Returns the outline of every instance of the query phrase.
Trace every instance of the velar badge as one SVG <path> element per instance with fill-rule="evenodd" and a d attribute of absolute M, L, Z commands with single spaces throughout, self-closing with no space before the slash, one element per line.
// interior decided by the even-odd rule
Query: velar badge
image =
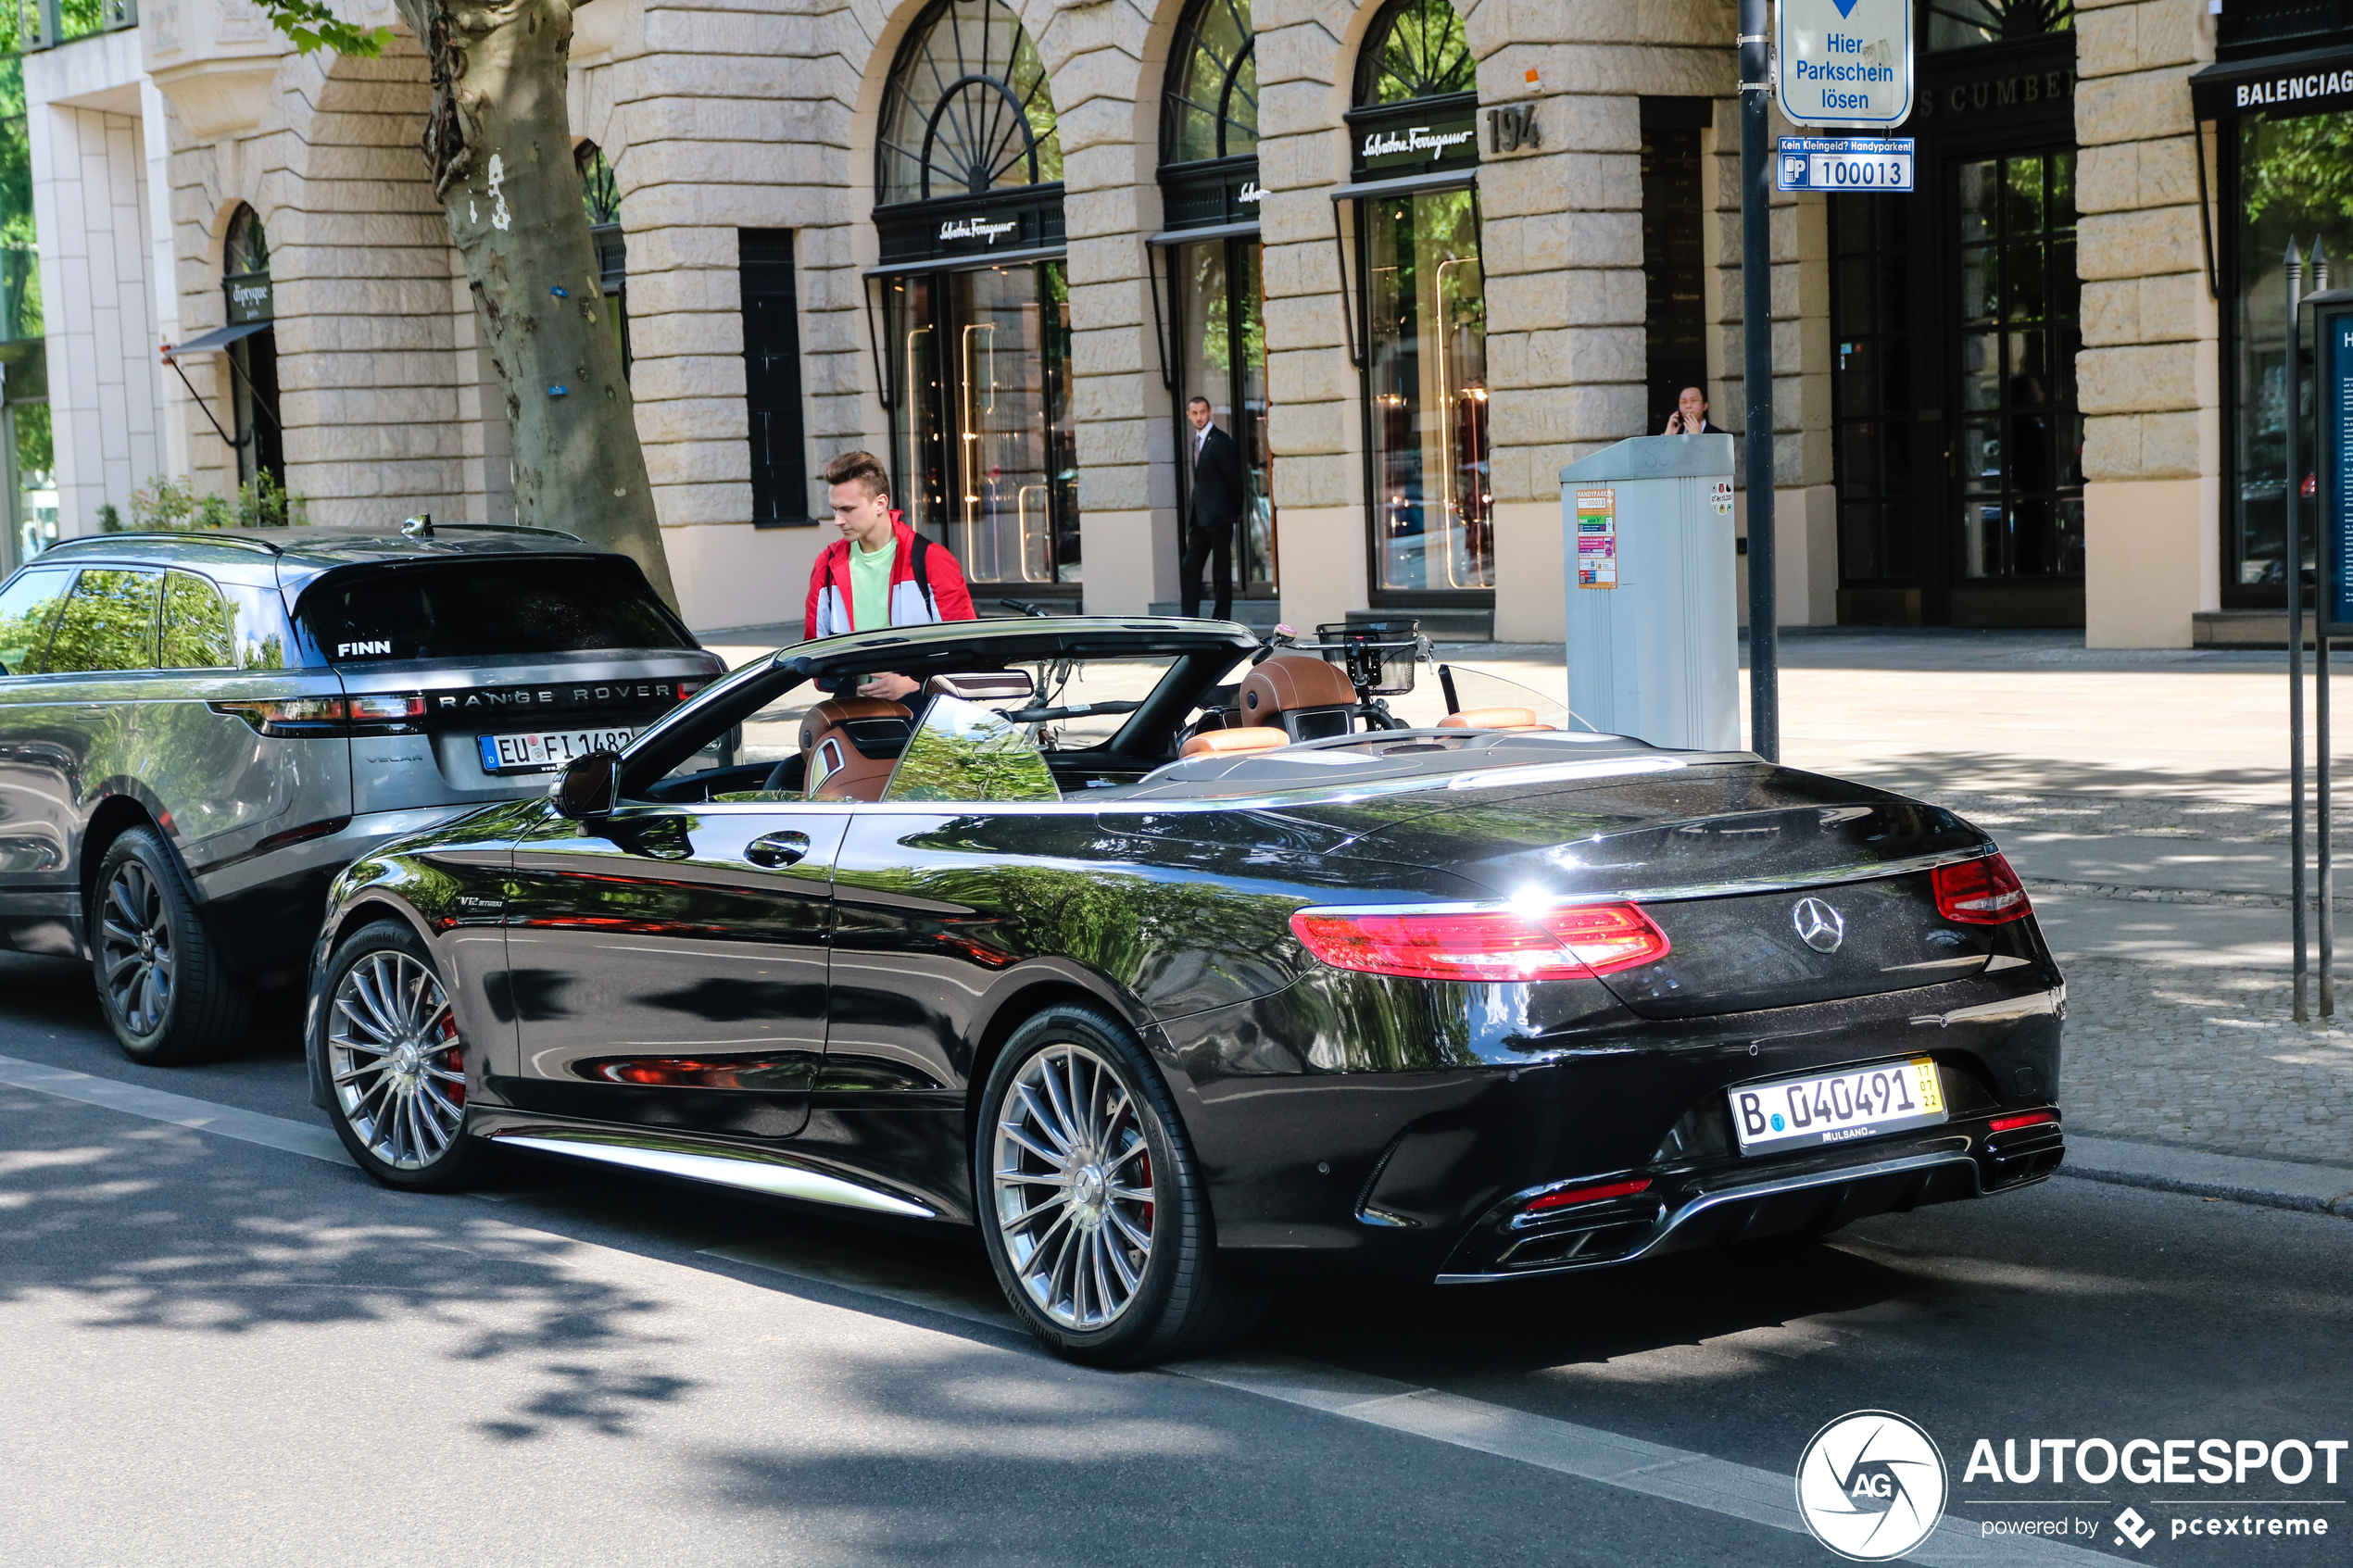
<path fill-rule="evenodd" d="M 1793 923 L 1798 936 L 1808 947 L 1824 954 L 1835 953 L 1842 944 L 1844 932 L 1844 921 L 1835 909 L 1818 897 L 1808 897 L 1799 901 L 1792 911 Z"/>

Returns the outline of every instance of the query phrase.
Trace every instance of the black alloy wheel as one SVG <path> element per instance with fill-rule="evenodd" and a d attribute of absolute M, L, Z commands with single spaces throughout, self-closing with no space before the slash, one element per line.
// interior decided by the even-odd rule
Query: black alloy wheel
<path fill-rule="evenodd" d="M 220 1056 L 244 1038 L 250 1016 L 249 997 L 227 973 L 176 859 L 153 827 L 130 828 L 110 844 L 96 872 L 88 925 L 94 977 L 105 1012 L 121 1048 L 132 1060 L 148 1065 L 179 1065 Z"/>
<path fill-rule="evenodd" d="M 312 1047 L 324 1065 L 336 1133 L 362 1170 L 384 1185 L 412 1191 L 456 1191 L 480 1179 L 492 1152 L 484 1141 L 468 1133 L 467 1052 L 428 947 L 407 924 L 387 920 L 370 924 L 345 941 L 333 956 L 314 1016 Z"/>
<path fill-rule="evenodd" d="M 1115 1020 L 1094 1009 L 1062 1004 L 1029 1019 L 1010 1039 L 988 1076 L 973 1142 L 975 1211 L 1000 1285 L 1017 1313 L 1049 1348 L 1067 1360 L 1101 1368 L 1145 1364 L 1204 1351 L 1248 1330 L 1265 1308 L 1264 1294 L 1233 1279 L 1219 1264 L 1206 1190 L 1164 1081 L 1153 1061 Z"/>

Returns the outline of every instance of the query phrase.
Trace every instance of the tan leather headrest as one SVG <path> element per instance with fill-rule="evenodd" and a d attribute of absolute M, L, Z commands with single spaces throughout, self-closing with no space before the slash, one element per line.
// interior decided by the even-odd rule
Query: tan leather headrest
<path fill-rule="evenodd" d="M 1202 732 L 1186 741 L 1180 752 L 1180 760 L 1198 757 L 1252 752 L 1276 748 L 1292 744 L 1290 735 L 1282 729 L 1271 727 L 1242 727 Z"/>
<path fill-rule="evenodd" d="M 1340 705 L 1353 706 L 1358 698 L 1344 671 L 1318 658 L 1294 654 L 1271 657 L 1253 668 L 1241 684 L 1239 696 L 1239 715 L 1246 724 L 1265 724 L 1281 712 Z"/>
<path fill-rule="evenodd" d="M 805 750 L 812 746 L 820 735 L 848 721 L 860 719 L 887 718 L 912 719 L 911 711 L 905 705 L 888 700 L 850 696 L 831 698 L 812 706 L 805 715 L 799 733 L 799 746 Z"/>
<path fill-rule="evenodd" d="M 1533 710 L 1523 707 L 1491 706 L 1466 709 L 1451 714 L 1440 721 L 1438 727 L 1441 729 L 1512 730 L 1553 729 L 1553 725 L 1540 725 Z"/>

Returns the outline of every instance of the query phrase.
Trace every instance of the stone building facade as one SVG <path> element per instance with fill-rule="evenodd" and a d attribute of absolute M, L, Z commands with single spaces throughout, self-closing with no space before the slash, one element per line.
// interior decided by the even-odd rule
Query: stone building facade
<path fill-rule="evenodd" d="M 909 517 L 957 550 L 994 599 L 1124 613 L 1176 604 L 1194 394 L 1243 442 L 1256 505 L 1236 546 L 1242 615 L 1268 622 L 1410 616 L 1453 634 L 1548 642 L 1563 626 L 1558 469 L 1618 438 L 1656 432 L 1681 384 L 1703 384 L 1722 427 L 1742 423 L 1737 106 L 1730 0 L 1605 6 L 1543 0 L 746 0 L 733 8 L 590 0 L 574 13 L 573 119 L 673 573 L 689 620 L 705 628 L 789 621 L 817 546 L 823 458 L 855 445 L 885 454 Z M 1785 624 L 2083 625 L 2095 644 L 2168 646 L 2228 635 L 2280 593 L 2246 508 L 2263 326 L 2228 294 L 2259 241 L 2226 206 L 2239 119 L 2201 114 L 2191 78 L 2286 45 L 2248 33 L 2261 0 L 2086 0 L 2070 20 L 2028 0 L 1957 0 L 1920 10 L 1919 192 L 1910 196 L 1777 197 L 1773 227 L 1780 601 Z M 138 27 L 27 56 L 63 522 L 73 533 L 157 473 L 223 495 L 270 470 L 321 521 L 386 526 L 416 511 L 485 522 L 511 516 L 502 406 L 416 144 L 427 98 L 422 56 L 405 33 L 380 61 L 295 56 L 245 0 L 149 0 Z M 354 0 L 355 20 L 393 24 L 390 0 Z"/>

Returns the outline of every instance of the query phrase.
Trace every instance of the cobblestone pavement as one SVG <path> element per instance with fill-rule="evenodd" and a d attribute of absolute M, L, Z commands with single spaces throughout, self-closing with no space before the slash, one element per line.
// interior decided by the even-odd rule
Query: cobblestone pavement
<path fill-rule="evenodd" d="M 2068 965 L 2069 1001 L 2061 1099 L 2070 1130 L 2244 1154 L 2353 1165 L 2353 986 L 2341 998 L 2339 1018 L 2301 1027 L 2292 1022 L 2288 975 L 2275 972 L 2171 967 L 2119 959 L 2081 959 Z"/>

